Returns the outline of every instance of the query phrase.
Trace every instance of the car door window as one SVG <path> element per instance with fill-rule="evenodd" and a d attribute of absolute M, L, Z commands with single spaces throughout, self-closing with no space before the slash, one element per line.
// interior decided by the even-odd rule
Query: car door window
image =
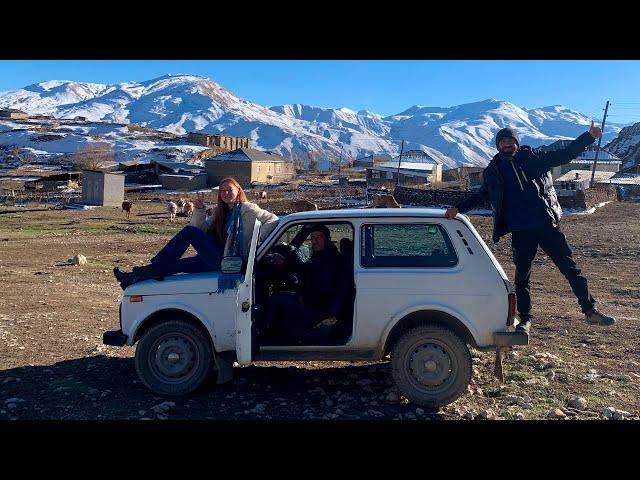
<path fill-rule="evenodd" d="M 437 268 L 454 267 L 459 261 L 450 239 L 445 230 L 439 224 L 367 224 L 362 226 L 362 237 L 361 262 L 362 266 L 370 268 L 398 267 Z"/>

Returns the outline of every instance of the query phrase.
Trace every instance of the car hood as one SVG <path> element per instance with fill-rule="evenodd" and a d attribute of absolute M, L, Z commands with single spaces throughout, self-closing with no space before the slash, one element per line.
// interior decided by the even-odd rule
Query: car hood
<path fill-rule="evenodd" d="M 215 293 L 218 289 L 219 279 L 221 272 L 217 271 L 209 272 L 189 274 L 178 274 L 169 276 L 160 281 L 156 280 L 146 280 L 129 286 L 124 292 L 124 296 L 139 295 L 147 296 L 152 295 L 173 295 L 186 294 Z M 236 289 L 231 289 L 226 292 L 234 293 Z"/>

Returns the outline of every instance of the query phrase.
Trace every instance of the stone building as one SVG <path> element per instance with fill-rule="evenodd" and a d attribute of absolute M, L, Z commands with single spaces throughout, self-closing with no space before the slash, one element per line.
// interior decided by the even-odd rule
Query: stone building
<path fill-rule="evenodd" d="M 14 119 L 19 120 L 25 120 L 29 118 L 28 113 L 19 110 L 13 109 L 0 109 L 0 118 Z"/>
<path fill-rule="evenodd" d="M 295 175 L 295 168 L 293 162 L 274 152 L 268 152 L 247 148 L 240 148 L 235 150 L 218 155 L 205 160 L 209 186 L 214 187 L 225 177 L 230 176 L 235 178 L 242 186 L 248 186 L 254 183 L 278 183 L 292 179 Z"/>
<path fill-rule="evenodd" d="M 235 150 L 239 148 L 249 148 L 249 137 L 240 137 L 224 135 L 216 135 L 190 132 L 187 136 L 187 141 L 205 146 L 206 147 L 218 147 L 224 150 L 229 151 Z"/>

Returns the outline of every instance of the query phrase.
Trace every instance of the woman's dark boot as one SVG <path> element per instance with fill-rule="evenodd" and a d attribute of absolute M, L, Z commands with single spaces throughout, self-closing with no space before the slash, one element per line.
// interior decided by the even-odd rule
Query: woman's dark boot
<path fill-rule="evenodd" d="M 139 267 L 134 267 L 133 272 L 126 272 L 120 271 L 119 267 L 115 267 L 113 270 L 114 275 L 119 282 L 122 289 L 124 290 L 129 286 L 144 280 L 153 279 L 161 280 L 163 277 L 154 269 L 152 265 L 146 265 Z"/>
<path fill-rule="evenodd" d="M 133 279 L 136 275 L 131 272 L 125 272 L 120 270 L 118 266 L 113 268 L 113 273 L 116 278 L 120 284 L 123 291 L 130 285 L 134 283 Z"/>
<path fill-rule="evenodd" d="M 141 277 L 145 277 L 138 281 L 149 279 L 163 280 L 164 278 L 155 268 L 152 264 L 140 266 L 134 266 L 131 272 Z"/>

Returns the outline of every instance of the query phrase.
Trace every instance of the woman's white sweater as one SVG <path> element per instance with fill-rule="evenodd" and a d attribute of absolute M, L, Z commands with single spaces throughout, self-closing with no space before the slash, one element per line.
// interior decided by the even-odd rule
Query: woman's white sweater
<path fill-rule="evenodd" d="M 250 202 L 243 202 L 241 205 L 241 212 L 245 245 L 244 251 L 248 254 L 252 237 L 255 220 L 259 220 L 262 224 L 260 235 L 263 239 L 274 229 L 277 224 L 279 217 L 268 211 L 260 208 L 257 204 Z M 206 233 L 214 226 L 215 214 L 207 218 L 205 208 L 195 208 L 193 214 L 190 224 L 202 230 Z"/>

